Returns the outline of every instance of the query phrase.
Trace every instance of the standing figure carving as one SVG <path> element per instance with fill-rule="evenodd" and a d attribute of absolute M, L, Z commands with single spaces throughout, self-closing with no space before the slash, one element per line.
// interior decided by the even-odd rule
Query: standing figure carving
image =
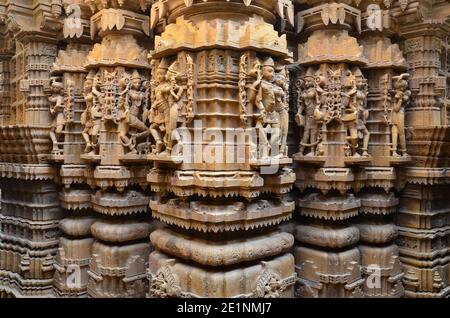
<path fill-rule="evenodd" d="M 257 62 L 249 74 L 257 78 L 248 88 L 247 96 L 248 102 L 254 105 L 257 111 L 256 118 L 256 123 L 255 127 L 258 133 L 260 146 L 260 153 L 259 158 L 266 158 L 270 156 L 275 157 L 280 157 L 279 149 L 280 141 L 280 113 L 276 111 L 276 93 L 280 88 L 274 83 L 275 75 L 275 64 L 273 59 L 269 57 L 264 60 L 262 64 Z M 270 133 L 270 144 L 268 137 Z"/>
<path fill-rule="evenodd" d="M 275 76 L 275 84 L 277 85 L 275 93 L 276 97 L 276 102 L 275 109 L 278 113 L 280 129 L 280 142 L 279 140 L 280 148 L 280 152 L 279 150 L 281 156 L 288 156 L 287 142 L 287 138 L 289 126 L 289 100 L 288 102 L 289 87 L 288 80 L 286 74 L 286 67 Z"/>
<path fill-rule="evenodd" d="M 165 128 L 166 119 L 169 115 L 169 111 L 170 107 L 169 104 L 170 84 L 167 80 L 167 76 L 168 67 L 167 62 L 164 58 L 159 64 L 156 73 L 156 83 L 153 83 L 154 89 L 153 93 L 154 99 L 152 103 L 150 113 L 149 112 L 150 130 L 151 134 L 155 141 L 156 145 L 155 149 L 157 154 L 161 153 L 164 149 L 163 134 L 165 134 L 166 126 Z"/>
<path fill-rule="evenodd" d="M 165 127 L 167 127 L 165 137 L 166 149 L 168 153 L 171 153 L 175 142 L 176 142 L 178 148 L 175 153 L 177 155 L 181 154 L 182 148 L 181 137 L 177 129 L 179 123 L 186 123 L 186 112 L 183 108 L 182 97 L 184 92 L 184 88 L 178 84 L 180 77 L 180 73 L 176 70 L 175 65 L 177 64 L 172 64 L 168 71 L 168 75 L 170 83 L 170 88 L 169 103 L 170 107 L 169 114 L 169 120 Z"/>
<path fill-rule="evenodd" d="M 131 153 L 136 153 L 136 133 L 147 132 L 147 127 L 144 122 L 140 119 L 143 111 L 143 107 L 146 102 L 145 83 L 142 83 L 141 76 L 137 70 L 134 70 L 131 76 L 131 81 L 125 76 L 119 81 L 121 105 L 119 107 L 121 114 L 120 119 L 120 129 L 119 127 L 121 141 L 124 147 L 128 148 Z M 135 130 L 133 135 L 129 133 L 131 129 Z"/>
<path fill-rule="evenodd" d="M 53 118 L 52 125 L 51 123 L 50 137 L 52 141 L 54 154 L 61 154 L 61 151 L 58 145 L 58 141 L 60 141 L 61 136 L 63 132 L 65 123 L 64 110 L 64 87 L 62 83 L 55 80 L 53 80 L 51 84 L 51 96 L 49 97 L 50 107 L 50 112 Z"/>
<path fill-rule="evenodd" d="M 304 128 L 304 131 L 300 146 L 300 153 L 303 155 L 306 148 L 309 148 L 308 156 L 314 156 L 316 153 L 318 134 L 318 122 L 316 121 L 315 114 L 319 113 L 320 102 L 320 98 L 317 104 L 317 94 L 314 76 L 308 75 L 304 76 L 304 89 L 300 93 L 300 104 L 295 118 L 298 125 Z"/>
<path fill-rule="evenodd" d="M 358 132 L 357 123 L 358 109 L 356 101 L 356 96 L 357 90 L 355 78 L 351 71 L 347 70 L 343 82 L 342 100 L 343 104 L 343 112 L 342 121 L 344 122 L 344 126 L 347 133 L 347 141 L 346 156 L 360 155 L 356 151 L 358 147 Z"/>
<path fill-rule="evenodd" d="M 408 80 L 411 74 L 405 73 L 400 75 L 392 78 L 395 80 L 394 86 L 395 94 L 394 101 L 391 112 L 391 121 L 392 147 L 391 151 L 393 156 L 407 156 L 406 144 L 405 129 L 404 123 L 405 119 L 405 108 L 409 102 L 411 96 L 411 92 L 408 88 Z M 397 148 L 399 143 L 400 149 Z"/>
<path fill-rule="evenodd" d="M 370 133 L 366 127 L 366 123 L 369 116 L 369 112 L 367 108 L 367 103 L 368 87 L 367 80 L 362 78 L 357 81 L 357 91 L 355 95 L 355 100 L 357 107 L 358 112 L 357 117 L 357 127 L 359 135 L 359 139 L 362 139 L 362 146 L 361 150 L 363 156 L 369 156 L 368 151 L 368 146 L 370 137 Z"/>
<path fill-rule="evenodd" d="M 98 135 L 99 133 L 102 115 L 101 108 L 101 95 L 99 91 L 98 92 L 99 86 L 98 76 L 92 71 L 91 71 L 86 78 L 84 85 L 84 99 L 86 103 L 86 107 L 85 111 L 81 114 L 81 124 L 84 126 L 82 134 L 84 140 L 86 144 L 85 153 L 95 154 L 98 144 Z"/>
<path fill-rule="evenodd" d="M 177 155 L 181 150 L 181 139 L 180 134 L 176 130 L 180 121 L 186 120 L 186 110 L 184 110 L 182 99 L 185 89 L 178 83 L 181 77 L 178 67 L 178 61 L 174 61 L 169 67 L 166 59 L 162 59 L 157 67 L 155 79 L 152 85 L 153 89 L 152 96 L 152 104 L 149 115 L 150 127 L 150 132 L 156 143 L 155 150 L 155 154 L 170 155 L 175 141 L 177 144 Z"/>

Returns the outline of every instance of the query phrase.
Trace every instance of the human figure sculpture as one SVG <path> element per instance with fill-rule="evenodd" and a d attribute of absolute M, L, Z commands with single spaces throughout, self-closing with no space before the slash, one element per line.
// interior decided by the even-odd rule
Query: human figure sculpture
<path fill-rule="evenodd" d="M 343 92 L 341 92 L 343 104 L 343 113 L 342 120 L 348 135 L 346 136 L 347 141 L 346 156 L 360 156 L 356 151 L 358 147 L 358 130 L 357 123 L 358 109 L 355 96 L 357 92 L 356 82 L 354 77 L 351 71 L 347 71 L 343 83 Z"/>
<path fill-rule="evenodd" d="M 181 100 L 182 96 L 184 92 L 184 88 L 177 84 L 177 78 L 179 77 L 179 73 L 173 69 L 172 70 L 169 66 L 168 75 L 171 87 L 170 91 L 169 100 L 170 109 L 169 114 L 169 120 L 165 127 L 167 127 L 165 136 L 166 148 L 167 152 L 171 152 L 173 147 L 174 141 L 176 141 L 178 150 L 177 148 L 176 154 L 180 154 L 182 150 L 181 136 L 177 130 L 178 124 L 180 121 L 185 122 L 182 117 L 184 117 Z"/>
<path fill-rule="evenodd" d="M 52 125 L 51 123 L 50 137 L 52 141 L 54 154 L 61 154 L 61 150 L 59 149 L 58 142 L 61 136 L 64 129 L 65 122 L 64 113 L 64 87 L 62 83 L 55 80 L 51 82 L 51 91 L 52 95 L 49 97 L 50 107 L 50 112 L 53 118 Z"/>
<path fill-rule="evenodd" d="M 170 113 L 170 100 L 172 85 L 168 79 L 167 75 L 168 71 L 168 65 L 166 60 L 162 59 L 156 71 L 156 83 L 152 83 L 154 87 L 153 92 L 154 97 L 149 114 L 150 132 L 155 141 L 156 145 L 155 148 L 156 154 L 162 153 L 165 149 L 165 145 L 163 138 L 165 137 L 168 120 Z"/>
<path fill-rule="evenodd" d="M 304 127 L 304 131 L 300 146 L 300 153 L 304 155 L 305 148 L 309 148 L 310 150 L 307 155 L 310 156 L 314 156 L 316 152 L 317 141 L 318 133 L 318 122 L 316 121 L 315 114 L 317 111 L 320 104 L 317 104 L 317 94 L 315 82 L 314 77 L 310 75 L 306 75 L 304 78 L 305 88 L 301 93 L 301 104 L 296 115 L 296 122 L 300 127 Z"/>
<path fill-rule="evenodd" d="M 182 98 L 185 93 L 185 89 L 179 82 L 181 75 L 178 69 L 179 63 L 176 61 L 169 66 L 164 58 L 159 64 L 156 72 L 156 76 L 155 80 L 152 84 L 153 89 L 152 100 L 152 105 L 148 116 L 150 123 L 150 132 L 156 143 L 155 150 L 156 154 L 163 155 L 180 155 L 182 148 L 182 141 L 180 133 L 177 129 L 180 125 L 185 126 L 188 114 L 186 112 Z M 175 153 L 171 152 L 176 144 Z M 186 61 L 189 62 L 189 57 Z"/>
<path fill-rule="evenodd" d="M 327 81 L 326 77 L 322 75 L 320 71 L 314 76 L 315 86 L 316 95 L 315 93 L 316 98 L 316 102 L 318 109 L 324 102 L 324 100 L 328 93 L 325 88 Z"/>
<path fill-rule="evenodd" d="M 101 122 L 102 114 L 100 106 L 100 100 L 101 96 L 98 90 L 98 82 L 95 75 L 91 73 L 89 73 L 85 80 L 84 87 L 84 99 L 86 103 L 86 107 L 85 111 L 81 114 L 81 123 L 84 127 L 83 130 L 82 135 L 86 145 L 84 152 L 87 153 L 95 154 L 96 149 L 98 144 L 98 136 Z"/>
<path fill-rule="evenodd" d="M 121 88 L 120 97 L 122 100 L 121 110 L 122 110 L 120 125 L 120 136 L 123 146 L 129 148 L 131 153 L 136 153 L 136 143 L 135 136 L 130 136 L 130 128 L 134 129 L 138 132 L 143 132 L 147 131 L 147 127 L 140 118 L 142 112 L 143 104 L 145 101 L 145 94 L 142 88 L 142 84 L 141 77 L 138 71 L 134 70 L 131 77 L 131 82 L 128 82 L 126 78 L 121 79 L 120 84 Z"/>
<path fill-rule="evenodd" d="M 367 93 L 368 95 L 367 80 L 362 78 L 357 84 L 357 91 L 355 95 L 355 101 L 357 105 L 358 114 L 357 115 L 357 128 L 360 135 L 363 136 L 359 139 L 363 139 L 361 151 L 363 156 L 369 156 L 368 151 L 368 146 L 370 137 L 370 133 L 366 126 L 366 122 L 369 116 L 369 112 L 366 106 L 367 104 Z"/>
<path fill-rule="evenodd" d="M 278 114 L 280 130 L 279 145 L 280 143 L 280 155 L 284 156 L 288 156 L 287 149 L 287 139 L 289 124 L 289 115 L 288 92 L 289 88 L 287 79 L 285 73 L 285 69 L 275 76 L 275 83 L 277 86 L 275 91 L 275 95 L 276 99 L 275 109 Z"/>
<path fill-rule="evenodd" d="M 249 87 L 247 95 L 248 101 L 255 105 L 258 113 L 257 115 L 255 128 L 257 129 L 260 140 L 261 149 L 260 154 L 260 158 L 265 158 L 269 156 L 269 150 L 271 156 L 281 156 L 280 154 L 274 152 L 279 152 L 280 132 L 280 121 L 279 114 L 275 109 L 276 99 L 275 92 L 277 91 L 277 87 L 274 83 L 275 69 L 275 64 L 272 58 L 269 57 L 264 60 L 262 64 L 257 63 L 254 69 L 249 73 L 254 75 L 256 79 Z M 270 132 L 270 145 L 267 137 Z"/>
<path fill-rule="evenodd" d="M 398 76 L 392 77 L 395 81 L 394 85 L 395 93 L 394 101 L 393 106 L 391 112 L 391 118 L 390 122 L 391 126 L 392 142 L 392 146 L 391 150 L 393 156 L 407 156 L 406 143 L 404 120 L 405 120 L 405 108 L 409 101 L 411 96 L 411 92 L 408 88 L 408 80 L 411 74 L 405 73 Z M 398 144 L 400 144 L 400 149 L 398 149 Z"/>

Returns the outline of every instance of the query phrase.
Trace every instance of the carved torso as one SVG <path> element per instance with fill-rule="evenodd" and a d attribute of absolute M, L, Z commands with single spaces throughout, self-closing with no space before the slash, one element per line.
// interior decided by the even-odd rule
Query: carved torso
<path fill-rule="evenodd" d="M 154 106 L 152 105 L 154 112 L 153 122 L 158 124 L 166 122 L 166 117 L 170 114 L 168 114 L 170 107 L 169 98 L 171 89 L 171 85 L 167 82 L 163 82 L 156 87 L 154 92 L 155 96 Z"/>
<path fill-rule="evenodd" d="M 53 96 L 49 97 L 49 100 L 55 112 L 55 116 L 60 113 L 62 113 L 64 104 L 64 97 L 61 95 L 51 95 Z M 55 108 L 56 106 L 60 106 L 56 108 Z"/>
<path fill-rule="evenodd" d="M 131 101 L 130 114 L 136 116 L 138 116 L 141 108 L 144 97 L 144 93 L 134 89 L 130 89 L 129 94 Z"/>
<path fill-rule="evenodd" d="M 281 112 L 287 109 L 288 107 L 286 99 L 286 94 L 283 88 L 279 86 L 275 86 L 274 91 L 276 103 L 275 104 L 275 109 L 277 112 Z"/>
<path fill-rule="evenodd" d="M 302 97 L 304 101 L 306 106 L 305 115 L 308 116 L 313 116 L 314 114 L 315 105 L 316 91 L 314 87 L 309 87 L 302 95 Z"/>

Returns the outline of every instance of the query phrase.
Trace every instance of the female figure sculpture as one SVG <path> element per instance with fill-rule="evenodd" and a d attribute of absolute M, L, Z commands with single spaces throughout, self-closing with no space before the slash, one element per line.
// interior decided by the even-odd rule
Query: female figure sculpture
<path fill-rule="evenodd" d="M 91 71 L 86 78 L 84 85 L 84 99 L 86 103 L 86 107 L 85 111 L 81 114 L 81 123 L 84 128 L 82 134 L 84 140 L 85 140 L 86 145 L 84 152 L 94 154 L 96 148 L 98 144 L 98 136 L 100 128 L 100 124 L 102 116 L 102 112 L 100 107 L 101 95 L 98 89 L 98 80 L 96 75 L 94 75 Z"/>
<path fill-rule="evenodd" d="M 58 145 L 58 141 L 60 138 L 64 128 L 65 123 L 64 112 L 64 87 L 62 83 L 54 80 L 51 85 L 51 90 L 52 94 L 49 98 L 50 106 L 50 112 L 53 117 L 53 120 L 51 125 L 50 136 L 53 146 L 53 152 L 56 154 L 60 154 L 61 152 Z"/>
<path fill-rule="evenodd" d="M 408 80 L 410 76 L 408 73 L 405 73 L 400 75 L 392 78 L 396 81 L 394 85 L 395 91 L 394 103 L 391 111 L 391 115 L 392 153 L 393 156 L 401 156 L 399 155 L 407 156 L 406 147 L 405 126 L 404 128 L 405 114 L 405 107 L 408 103 L 410 99 L 411 92 L 408 88 Z M 398 149 L 398 142 L 400 145 L 400 149 Z"/>

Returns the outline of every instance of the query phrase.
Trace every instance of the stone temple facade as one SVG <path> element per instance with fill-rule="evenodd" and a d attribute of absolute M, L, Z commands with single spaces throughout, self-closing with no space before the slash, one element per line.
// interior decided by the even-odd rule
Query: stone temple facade
<path fill-rule="evenodd" d="M 149 297 L 353 298 L 450 297 L 450 4 L 443 0 L 56 0 L 0 0 L 0 297 Z"/>

